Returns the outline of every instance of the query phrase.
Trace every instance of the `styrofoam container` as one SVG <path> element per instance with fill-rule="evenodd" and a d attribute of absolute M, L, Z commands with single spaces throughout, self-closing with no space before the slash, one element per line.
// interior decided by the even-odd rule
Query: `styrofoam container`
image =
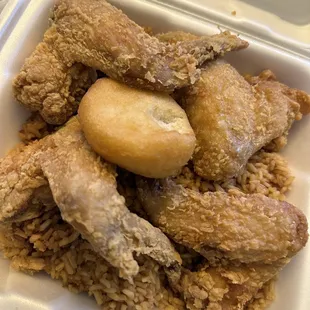
<path fill-rule="evenodd" d="M 249 41 L 250 47 L 243 51 L 229 54 L 226 59 L 242 73 L 258 73 L 264 69 L 271 69 L 281 81 L 293 87 L 297 87 L 310 93 L 310 63 L 309 58 L 310 32 L 309 19 L 303 10 L 299 10 L 301 20 L 285 15 L 287 1 L 281 1 L 282 11 L 275 15 L 275 6 L 270 1 L 232 0 L 228 2 L 224 0 L 215 1 L 207 0 L 172 0 L 168 1 L 152 0 L 111 0 L 110 2 L 120 8 L 139 24 L 153 27 L 155 31 L 183 30 L 199 34 L 213 34 L 218 32 L 218 26 L 222 29 L 229 28 L 241 33 L 243 38 Z M 27 111 L 16 103 L 13 97 L 11 83 L 13 78 L 19 71 L 25 60 L 32 52 L 48 26 L 48 16 L 54 0 L 37 0 L 21 1 L 11 0 L 6 14 L 19 11 L 10 24 L 10 16 L 2 16 L 8 31 L 0 49 L 0 156 L 4 156 L 6 152 L 18 142 L 18 131 L 28 115 Z M 0 310 L 29 310 L 98 309 L 94 301 L 85 295 L 75 295 L 62 288 L 60 283 L 50 279 L 46 274 L 39 274 L 32 277 L 9 269 L 8 260 L 0 259 Z M 287 200 L 302 209 L 310 220 L 310 116 L 294 124 L 289 136 L 289 142 L 281 154 L 287 159 L 296 179 Z M 270 310 L 310 310 L 310 244 L 297 255 L 281 273 L 277 285 L 277 297 Z M 309 0 L 299 0 L 307 8 Z M 231 11 L 236 11 L 236 15 L 232 15 Z M 295 32 L 302 29 L 303 33 Z M 293 5 L 298 5 L 296 0 Z"/>
<path fill-rule="evenodd" d="M 22 15 L 30 0 L 0 0 L 0 50 L 1 50 L 3 46 L 20 17 Z"/>

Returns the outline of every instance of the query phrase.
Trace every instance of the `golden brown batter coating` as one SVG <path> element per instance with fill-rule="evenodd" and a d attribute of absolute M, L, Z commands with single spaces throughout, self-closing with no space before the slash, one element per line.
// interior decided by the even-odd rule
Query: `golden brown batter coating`
<path fill-rule="evenodd" d="M 58 38 L 55 42 L 55 47 L 67 62 L 74 60 L 103 71 L 111 77 L 136 86 L 142 85 L 152 90 L 169 91 L 191 84 L 197 79 L 197 67 L 201 66 L 206 60 L 212 59 L 216 56 L 228 51 L 247 47 L 248 43 L 227 32 L 209 37 L 202 37 L 191 42 L 180 42 L 175 45 L 164 44 L 156 38 L 149 35 L 139 26 L 132 21 L 124 14 L 104 0 L 97 1 L 91 0 L 61 0 L 54 10 L 54 17 Z"/>
<path fill-rule="evenodd" d="M 60 0 L 55 7 L 52 27 L 45 33 L 44 40 L 26 62 L 20 74 L 14 82 L 15 96 L 22 104 L 35 111 L 39 111 L 46 121 L 53 124 L 62 124 L 76 109 L 76 102 L 68 99 L 74 97 L 67 88 L 62 88 L 63 82 L 71 79 L 68 71 L 76 63 L 81 63 L 85 65 L 102 71 L 111 77 L 127 84 L 159 91 L 171 92 L 175 89 L 192 84 L 199 78 L 201 65 L 208 60 L 229 51 L 241 49 L 247 47 L 248 43 L 227 32 L 190 41 L 173 44 L 161 42 L 155 37 L 150 36 L 139 26 L 132 21 L 124 14 L 104 0 Z M 52 75 L 45 75 L 51 71 Z M 36 98 L 31 98 L 34 93 Z M 52 69 L 49 63 L 53 63 Z M 53 103 L 50 98 L 54 98 Z"/>
<path fill-rule="evenodd" d="M 174 44 L 181 41 L 189 41 L 196 40 L 200 38 L 200 36 L 194 35 L 194 34 L 181 31 L 170 31 L 172 32 L 161 33 L 156 35 L 156 39 L 157 38 L 162 42 L 171 43 L 169 44 Z"/>
<path fill-rule="evenodd" d="M 101 160 L 91 149 L 84 137 L 77 119 L 73 119 L 63 128 L 56 133 L 28 146 L 15 156 L 13 152 L 13 158 L 9 155 L 0 162 L 0 217 L 1 221 L 14 219 L 31 204 L 33 200 L 40 200 L 43 192 L 45 200 L 55 201 L 60 208 L 63 218 L 77 230 L 91 243 L 95 250 L 113 266 L 119 268 L 121 277 L 130 278 L 138 273 L 139 267 L 133 254 L 145 254 L 167 267 L 179 265 L 181 259 L 170 242 L 160 230 L 154 227 L 148 222 L 134 214 L 130 213 L 125 205 L 124 198 L 117 192 L 114 166 Z M 48 189 L 48 183 L 51 189 L 51 193 Z"/>
<path fill-rule="evenodd" d="M 234 195 L 223 192 L 207 192 L 203 195 L 197 192 L 178 185 L 172 180 L 154 180 L 138 179 L 138 190 L 139 198 L 148 215 L 151 222 L 158 227 L 176 242 L 193 249 L 212 261 L 223 260 L 246 263 L 262 262 L 271 263 L 283 258 L 291 257 L 304 247 L 308 238 L 306 217 L 300 210 L 286 202 L 282 202 L 272 199 L 260 194 L 246 195 Z"/>
<path fill-rule="evenodd" d="M 270 70 L 264 70 L 257 76 L 252 76 L 248 75 L 244 77 L 249 83 L 255 87 L 262 90 L 267 91 L 267 89 L 280 89 L 283 94 L 284 94 L 293 101 L 297 102 L 300 106 L 300 112 L 303 116 L 310 113 L 310 98 L 308 94 L 302 90 L 291 88 L 286 85 L 279 82 L 276 77 L 274 73 Z"/>
<path fill-rule="evenodd" d="M 10 153 L 5 157 L 0 159 L 0 221 L 14 221 L 16 217 L 21 217 L 24 212 L 30 207 L 36 208 L 41 206 L 40 201 L 42 197 L 44 204 L 50 205 L 54 203 L 50 193 L 48 183 L 42 172 L 38 159 L 43 145 L 39 142 L 35 142 L 24 148 L 19 149 Z"/>
<path fill-rule="evenodd" d="M 47 178 L 56 203 L 60 209 L 64 220 L 70 224 L 90 242 L 96 251 L 112 265 L 120 269 L 120 276 L 127 278 L 135 275 L 139 272 L 139 267 L 132 254 L 145 254 L 156 260 L 161 264 L 168 267 L 180 263 L 180 258 L 169 241 L 159 229 L 155 228 L 147 221 L 130 212 L 125 205 L 125 200 L 117 191 L 115 166 L 103 161 L 88 145 L 82 133 L 79 123 L 75 120 L 73 125 L 69 123 L 70 133 L 66 132 L 65 141 L 51 136 L 50 143 L 56 146 L 49 149 L 40 158 L 41 164 L 44 174 Z"/>
<path fill-rule="evenodd" d="M 88 88 L 96 80 L 96 73 L 94 69 L 88 68 L 81 64 L 66 65 L 60 58 L 58 54 L 54 49 L 52 45 L 46 42 L 43 42 L 38 45 L 33 53 L 25 62 L 20 72 L 13 82 L 13 86 L 14 94 L 17 100 L 33 111 L 39 111 L 41 115 L 48 123 L 55 124 L 63 124 L 72 114 L 76 112 L 79 102 Z M 55 36 L 52 28 L 45 33 L 45 39 Z"/>
<path fill-rule="evenodd" d="M 237 266 L 232 265 L 224 266 L 211 267 L 205 264 L 197 271 L 192 272 L 182 268 L 182 273 L 177 275 L 170 272 L 170 284 L 174 291 L 180 293 L 186 303 L 187 309 L 194 310 L 211 310 L 215 309 L 228 310 L 235 310 L 246 309 L 254 300 L 258 292 L 274 278 L 279 272 L 289 261 L 289 259 L 285 259 L 273 264 L 241 264 Z"/>
<path fill-rule="evenodd" d="M 290 88 L 274 80 L 265 80 L 261 78 L 252 78 L 251 86 L 232 66 L 222 61 L 216 61 L 208 65 L 203 71 L 200 79 L 192 86 L 181 92 L 182 100 L 182 105 L 186 112 L 197 139 L 197 147 L 193 157 L 195 172 L 206 179 L 221 181 L 237 176 L 242 170 L 250 157 L 257 151 L 275 139 L 282 138 L 281 147 L 285 142 L 285 138 L 291 126 L 295 120 L 301 119 L 302 113 L 308 113 L 310 104 L 310 97 L 304 92 Z"/>

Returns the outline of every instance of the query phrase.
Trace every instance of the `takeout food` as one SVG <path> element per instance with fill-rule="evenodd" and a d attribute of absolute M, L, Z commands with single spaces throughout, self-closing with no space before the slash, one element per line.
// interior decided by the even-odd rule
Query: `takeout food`
<path fill-rule="evenodd" d="M 106 146 L 113 155 L 107 162 L 88 142 L 77 116 L 73 117 L 61 128 L 45 124 L 39 115 L 35 113 L 23 127 L 21 135 L 27 146 L 19 146 L 0 161 L 0 247 L 5 256 L 12 260 L 12 267 L 32 274 L 43 270 L 74 292 L 88 292 L 103 309 L 132 310 L 166 309 L 191 310 L 221 309 L 244 310 L 265 308 L 273 298 L 273 284 L 279 272 L 306 243 L 308 238 L 306 216 L 294 206 L 283 201 L 292 183 L 293 178 L 284 159 L 276 152 L 286 140 L 280 135 L 267 146 L 244 161 L 245 169 L 239 169 L 237 177 L 217 182 L 199 176 L 194 170 L 194 163 L 190 160 L 177 176 L 156 180 L 143 178 L 110 163 L 119 155 L 111 146 L 121 138 L 127 148 L 129 139 L 117 126 L 111 126 L 112 144 Z M 54 8 L 52 25 L 32 56 L 26 62 L 13 85 L 17 98 L 52 124 L 64 123 L 76 111 L 81 97 L 87 90 L 95 77 L 95 69 L 101 69 L 112 78 L 130 85 L 164 91 L 166 95 L 147 93 L 153 104 L 145 106 L 134 98 L 125 98 L 129 104 L 125 105 L 124 93 L 139 94 L 147 92 L 128 89 L 126 85 L 107 79 L 98 81 L 87 94 L 80 110 L 81 121 L 87 120 L 88 136 L 94 128 L 106 129 L 112 122 L 105 113 L 101 114 L 106 123 L 100 123 L 95 117 L 103 101 L 113 112 L 120 111 L 119 117 L 124 116 L 123 129 L 128 125 L 128 116 L 135 114 L 144 118 L 147 107 L 154 107 L 166 127 L 166 117 L 171 116 L 169 106 L 180 113 L 182 127 L 185 123 L 184 113 L 167 94 L 172 90 L 182 88 L 171 95 L 181 102 L 188 99 L 186 92 L 202 81 L 201 71 L 221 64 L 205 62 L 229 50 L 246 47 L 247 43 L 228 33 L 207 37 L 199 37 L 181 32 L 150 36 L 120 12 L 103 0 L 59 0 Z M 259 76 L 243 79 L 239 90 L 241 99 L 249 94 L 241 94 L 244 89 L 257 89 L 255 95 L 268 93 L 265 105 L 285 106 L 291 115 L 280 119 L 276 126 L 286 128 L 299 114 L 308 112 L 308 95 L 278 83 L 268 70 Z M 236 71 L 236 80 L 227 80 L 222 71 L 215 71 L 213 80 L 227 83 L 227 88 L 234 89 L 240 77 Z M 114 86 L 101 96 L 92 92 L 103 82 Z M 282 114 L 275 109 L 269 109 L 272 121 Z M 216 109 L 210 109 L 209 118 L 218 117 Z M 163 137 L 151 130 L 150 140 Z M 258 131 L 257 137 L 265 141 L 263 131 Z M 229 113 L 220 124 L 230 123 Z M 171 165 L 171 154 L 166 154 L 167 164 Z M 170 147 L 176 150 L 179 146 L 174 140 Z M 107 97 L 119 98 L 113 104 Z M 248 107 L 242 102 L 241 112 Z M 78 67 L 82 75 L 75 74 Z M 202 125 L 198 130 L 207 131 Z"/>
<path fill-rule="evenodd" d="M 235 310 L 240 309 L 266 309 L 274 298 L 273 286 L 274 284 L 274 279 L 281 270 L 290 260 L 282 260 L 273 264 L 242 264 L 234 265 L 227 263 L 223 266 L 219 265 L 215 266 L 211 266 L 207 263 L 201 265 L 199 270 L 191 271 L 187 269 L 183 269 L 179 277 L 170 276 L 170 284 L 173 289 L 180 294 L 186 303 L 187 309 L 193 310 L 204 309 L 231 309 Z"/>
<path fill-rule="evenodd" d="M 1 161 L 0 172 L 1 193 L 0 200 L 0 221 L 10 220 L 33 206 L 38 208 L 42 205 L 57 205 L 61 211 L 62 218 L 76 229 L 86 239 L 92 244 L 93 248 L 113 266 L 119 268 L 120 276 L 130 278 L 138 273 L 138 265 L 132 255 L 142 253 L 148 255 L 167 267 L 180 263 L 179 255 L 162 232 L 143 219 L 129 212 L 124 203 L 124 198 L 116 192 L 115 167 L 99 158 L 90 147 L 84 137 L 77 119 L 72 119 L 66 126 L 55 133 L 37 142 L 9 155 Z M 12 178 L 17 181 L 11 183 Z"/>
<path fill-rule="evenodd" d="M 181 90 L 181 104 L 188 116 L 197 138 L 197 148 L 193 156 L 194 167 L 197 174 L 207 179 L 218 181 L 223 181 L 236 176 L 242 171 L 251 156 L 263 147 L 267 146 L 275 140 L 274 147 L 280 148 L 285 145 L 288 132 L 295 120 L 300 120 L 303 114 L 308 114 L 310 107 L 310 96 L 303 91 L 291 88 L 278 82 L 272 72 L 264 71 L 257 77 L 248 77 L 248 82 L 229 64 L 221 60 L 211 63 L 203 69 L 200 79 L 193 85 Z"/>
<path fill-rule="evenodd" d="M 50 124 L 63 124 L 77 109 L 77 103 L 87 84 L 81 87 L 80 82 L 89 80 L 93 75 L 93 70 L 88 67 L 103 71 L 107 75 L 126 84 L 158 91 L 171 92 L 175 89 L 192 84 L 199 78 L 200 68 L 205 62 L 227 52 L 247 47 L 248 43 L 229 33 L 225 32 L 212 36 L 201 37 L 196 41 L 171 44 L 161 42 L 155 37 L 150 36 L 139 26 L 132 21 L 124 14 L 104 0 L 97 1 L 91 0 L 59 0 L 54 8 L 51 27 L 45 33 L 43 41 L 25 63 L 20 73 L 14 81 L 14 92 L 18 101 L 33 111 L 39 111 L 44 119 Z M 85 72 L 76 78 L 76 66 Z"/>
<path fill-rule="evenodd" d="M 88 142 L 97 153 L 107 160 L 134 173 L 148 177 L 161 178 L 177 174 L 180 170 L 191 158 L 195 145 L 195 136 L 184 111 L 168 94 L 135 89 L 107 78 L 98 80 L 88 91 L 81 101 L 78 113 L 84 134 Z"/>
<path fill-rule="evenodd" d="M 138 196 L 152 223 L 158 227 L 176 242 L 193 249 L 211 261 L 223 259 L 245 263 L 253 263 L 257 262 L 272 263 L 281 259 L 291 257 L 304 247 L 308 238 L 307 231 L 307 220 L 304 214 L 297 208 L 288 203 L 275 200 L 260 194 L 245 195 L 240 193 L 237 195 L 224 192 L 208 192 L 202 194 L 179 185 L 169 179 L 154 181 L 139 178 L 138 183 Z"/>
<path fill-rule="evenodd" d="M 139 305 L 144 310 L 155 309 L 169 309 L 174 310 L 185 309 L 184 302 L 175 295 L 167 284 L 163 268 L 154 260 L 142 255 L 136 259 L 139 267 L 139 273 L 129 281 L 118 276 L 118 270 L 106 261 L 73 227 L 62 219 L 59 209 L 56 205 L 52 206 L 36 205 L 41 208 L 34 209 L 31 207 L 26 209 L 24 216 L 16 214 L 14 221 L 1 223 L 0 232 L 0 244 L 1 250 L 11 261 L 11 267 L 17 270 L 31 274 L 41 271 L 48 273 L 52 278 L 61 282 L 73 293 L 86 292 L 96 300 L 99 308 L 106 310 L 119 309 L 126 305 L 128 309 L 136 310 Z M 46 285 L 46 290 L 50 287 Z"/>

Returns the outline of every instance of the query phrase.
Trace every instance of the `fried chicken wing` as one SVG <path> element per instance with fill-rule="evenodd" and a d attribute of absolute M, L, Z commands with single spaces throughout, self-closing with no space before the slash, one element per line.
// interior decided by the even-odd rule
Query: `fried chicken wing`
<path fill-rule="evenodd" d="M 246 81 L 259 90 L 266 93 L 275 91 L 279 90 L 286 96 L 293 101 L 297 102 L 300 106 L 300 112 L 303 116 L 310 113 L 310 100 L 309 95 L 305 92 L 297 89 L 291 88 L 286 85 L 279 82 L 276 77 L 274 73 L 270 70 L 264 70 L 257 76 L 251 76 L 249 75 L 245 76 Z"/>
<path fill-rule="evenodd" d="M 64 127 L 54 134 L 28 146 L 20 152 L 16 154 L 9 155 L 0 162 L 0 202 L 1 206 L 0 213 L 1 221 L 14 219 L 14 216 L 19 216 L 22 211 L 29 206 L 33 199 L 42 199 L 42 192 L 45 199 L 55 200 L 62 213 L 62 217 L 84 236 L 91 243 L 95 250 L 113 266 L 119 268 L 121 277 L 130 278 L 138 273 L 138 265 L 134 257 L 135 254 L 146 254 L 164 266 L 168 267 L 179 265 L 181 259 L 170 242 L 161 231 L 143 219 L 129 212 L 125 205 L 124 198 L 117 192 L 114 166 L 104 161 L 91 150 L 84 137 L 77 119 L 73 119 Z"/>
<path fill-rule="evenodd" d="M 279 144 L 283 145 L 289 130 L 294 121 L 301 119 L 302 115 L 309 112 L 310 98 L 305 92 L 291 88 L 271 79 L 251 78 L 251 85 L 230 65 L 222 61 L 217 61 L 207 65 L 200 78 L 194 85 L 187 88 L 180 93 L 182 105 L 186 112 L 197 139 L 197 147 L 193 156 L 194 168 L 197 174 L 207 179 L 221 181 L 237 176 L 242 171 L 250 157 L 261 148 L 267 145 L 275 139 L 282 139 Z"/>
<path fill-rule="evenodd" d="M 63 124 L 77 110 L 79 102 L 87 90 L 96 78 L 96 71 L 81 64 L 76 64 L 66 65 L 60 58 L 58 54 L 54 49 L 52 45 L 46 42 L 41 42 L 32 54 L 30 58 L 26 59 L 25 63 L 13 83 L 14 94 L 17 100 L 25 105 L 33 111 L 39 111 L 42 117 L 51 124 Z M 45 38 L 53 37 L 55 35 L 52 28 L 45 33 Z"/>
<path fill-rule="evenodd" d="M 171 179 L 152 181 L 144 179 L 138 179 L 138 192 L 139 198 L 148 215 L 151 222 L 158 227 L 176 242 L 195 250 L 211 261 L 221 260 L 246 263 L 262 262 L 271 263 L 283 258 L 291 257 L 304 247 L 308 238 L 306 217 L 300 210 L 286 202 L 282 202 L 272 199 L 260 194 L 247 195 L 243 194 L 234 195 L 223 192 L 208 192 L 201 194 L 177 184 Z"/>
<path fill-rule="evenodd" d="M 73 127 L 66 135 L 66 141 L 55 136 L 50 139 L 55 146 L 48 149 L 40 158 L 42 168 L 51 188 L 55 200 L 61 211 L 63 219 L 69 223 L 87 239 L 93 246 L 95 250 L 114 266 L 119 268 L 121 277 L 130 277 L 138 273 L 138 265 L 132 254 L 146 254 L 167 267 L 180 263 L 180 258 L 169 241 L 159 229 L 155 228 L 148 222 L 134 214 L 130 213 L 125 204 L 124 198 L 117 191 L 115 166 L 101 160 L 99 156 L 95 154 L 87 143 L 81 131 L 79 123 L 66 125 Z"/>
<path fill-rule="evenodd" d="M 170 286 L 181 295 L 186 303 L 187 309 L 194 310 L 211 310 L 215 309 L 230 310 L 248 309 L 265 288 L 299 250 L 304 247 L 308 238 L 306 217 L 295 207 L 285 202 L 276 201 L 260 194 L 248 195 L 243 194 L 233 195 L 223 192 L 207 192 L 203 194 L 185 188 L 170 179 L 156 181 L 139 178 L 137 182 L 139 198 L 151 221 L 176 242 L 197 251 L 208 259 L 195 269 L 167 270 Z"/>
<path fill-rule="evenodd" d="M 168 92 L 194 83 L 199 77 L 202 64 L 211 59 L 226 52 L 247 47 L 248 43 L 229 33 L 225 32 L 212 36 L 199 37 L 195 40 L 179 42 L 172 44 L 165 42 L 160 42 L 156 37 L 152 37 L 120 11 L 104 0 L 58 0 L 53 13 L 53 24 L 46 32 L 43 41 L 26 62 L 20 73 L 15 80 L 14 85 L 15 97 L 24 105 L 34 111 L 39 111 L 44 119 L 49 123 L 56 124 L 62 124 L 76 109 L 77 102 L 69 87 L 71 80 L 71 70 L 79 63 L 102 71 L 112 78 L 130 85 L 155 90 Z"/>
<path fill-rule="evenodd" d="M 52 199 L 47 180 L 43 175 L 38 159 L 41 153 L 42 145 L 40 142 L 33 142 L 30 146 L 13 151 L 0 160 L 0 221 L 14 221 L 17 217 L 21 217 L 29 208 L 36 209 L 36 207 L 40 207 L 40 200 L 48 205 L 54 204 Z"/>

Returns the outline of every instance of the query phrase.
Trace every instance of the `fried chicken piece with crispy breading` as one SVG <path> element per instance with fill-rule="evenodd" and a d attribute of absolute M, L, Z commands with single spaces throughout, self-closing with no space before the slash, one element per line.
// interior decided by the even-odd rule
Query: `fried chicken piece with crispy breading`
<path fill-rule="evenodd" d="M 171 44 L 175 44 L 182 41 L 191 41 L 196 40 L 200 38 L 200 36 L 194 35 L 194 34 L 182 31 L 170 31 L 172 32 L 160 33 L 155 36 L 162 42 L 165 42 Z"/>
<path fill-rule="evenodd" d="M 20 73 L 14 81 L 14 92 L 17 100 L 33 111 L 39 111 L 44 119 L 49 123 L 56 124 L 63 124 L 76 110 L 76 101 L 70 87 L 71 75 L 70 71 L 79 63 L 102 71 L 110 77 L 130 85 L 155 90 L 168 92 L 194 83 L 199 77 L 201 65 L 205 62 L 229 51 L 241 49 L 247 47 L 248 43 L 229 33 L 225 32 L 212 36 L 206 36 L 190 41 L 178 42 L 174 44 L 159 41 L 156 37 L 152 37 L 120 11 L 104 0 L 59 0 L 55 6 L 53 14 L 53 24 L 47 31 L 42 42 L 26 62 Z"/>
<path fill-rule="evenodd" d="M 298 102 L 300 106 L 300 112 L 305 115 L 310 113 L 310 104 L 309 95 L 303 91 L 297 89 L 291 88 L 286 85 L 279 82 L 276 77 L 274 73 L 270 70 L 264 70 L 257 76 L 246 75 L 245 77 L 246 81 L 250 83 L 252 86 L 257 87 L 262 90 L 266 91 L 269 89 L 280 89 L 283 94 L 284 94 L 292 100 Z"/>
<path fill-rule="evenodd" d="M 245 309 L 255 298 L 259 291 L 273 279 L 295 254 L 305 246 L 308 238 L 306 217 L 302 212 L 290 204 L 271 199 L 263 195 L 258 194 L 250 195 L 241 194 L 235 195 L 224 192 L 207 192 L 203 194 L 185 188 L 169 179 L 163 180 L 150 180 L 139 178 L 137 182 L 139 198 L 148 215 L 151 222 L 158 227 L 177 243 L 184 245 L 195 250 L 205 257 L 207 261 L 193 271 L 183 268 L 177 271 L 171 270 L 167 271 L 171 287 L 183 296 L 188 308 L 192 310 L 219 309 L 234 310 Z"/>
<path fill-rule="evenodd" d="M 289 259 L 285 259 L 273 264 L 241 264 L 237 266 L 231 265 L 212 267 L 205 263 L 201 266 L 199 270 L 193 272 L 183 268 L 181 272 L 176 273 L 168 272 L 169 282 L 174 291 L 180 293 L 186 303 L 187 309 L 194 310 L 211 310 L 215 309 L 228 310 L 236 310 L 247 309 L 255 299 L 258 293 L 274 278 L 289 261 Z"/>
<path fill-rule="evenodd" d="M 54 49 L 53 45 L 44 41 L 40 43 L 32 54 L 25 62 L 20 72 L 14 80 L 13 85 L 14 94 L 17 100 L 33 111 L 39 111 L 41 115 L 48 123 L 55 124 L 63 124 L 71 115 L 77 111 L 78 105 L 81 99 L 89 87 L 93 84 L 96 79 L 96 71 L 81 64 L 74 64 L 68 65 L 63 62 L 58 54 Z M 52 27 L 45 32 L 45 39 L 55 36 L 55 34 Z"/>
<path fill-rule="evenodd" d="M 121 277 L 130 278 L 138 273 L 139 267 L 133 255 L 146 254 L 165 267 L 171 267 L 179 264 L 181 259 L 166 236 L 157 228 L 153 227 L 150 223 L 130 212 L 125 205 L 124 199 L 117 191 L 115 167 L 104 161 L 94 153 L 84 138 L 78 120 L 74 118 L 64 127 L 55 133 L 44 138 L 26 147 L 16 154 L 9 155 L 0 162 L 0 221 L 11 220 L 27 210 L 34 200 L 40 199 L 44 205 L 55 201 L 60 209 L 63 219 L 69 223 L 89 241 L 97 252 L 113 266 L 119 268 Z"/>
<path fill-rule="evenodd" d="M 73 60 L 102 71 L 113 78 L 135 86 L 142 86 L 152 90 L 165 91 L 170 91 L 193 83 L 199 75 L 197 69 L 206 61 L 230 51 L 246 48 L 249 44 L 227 31 L 213 36 L 200 37 L 190 42 L 178 42 L 174 44 L 166 44 L 147 34 L 144 29 L 133 22 L 127 16 L 104 0 L 97 1 L 91 0 L 61 0 L 55 8 L 54 13 L 54 20 L 58 37 L 54 45 L 67 63 Z M 88 17 L 86 21 L 84 16 Z"/>
<path fill-rule="evenodd" d="M 53 205 L 54 203 L 50 193 L 48 183 L 42 172 L 38 159 L 42 149 L 42 143 L 36 141 L 29 146 L 12 151 L 5 157 L 0 160 L 0 221 L 13 221 L 17 217 L 21 217 L 30 208 L 32 209 L 40 206 L 40 199 L 47 205 Z"/>
<path fill-rule="evenodd" d="M 138 273 L 138 265 L 133 256 L 135 254 L 144 254 L 151 257 L 161 264 L 168 267 L 180 263 L 180 258 L 169 241 L 159 229 L 153 227 L 150 223 L 130 212 L 125 205 L 125 200 L 117 191 L 115 166 L 103 161 L 88 145 L 78 122 L 75 119 L 73 124 L 69 124 L 70 131 L 61 139 L 56 136 L 51 136 L 49 142 L 52 146 L 40 156 L 41 167 L 48 180 L 54 198 L 61 211 L 63 219 L 70 224 L 84 236 L 93 246 L 95 250 L 114 266 L 120 268 L 120 275 L 124 277 L 130 277 Z"/>
<path fill-rule="evenodd" d="M 199 80 L 194 85 L 180 91 L 181 103 L 186 112 L 197 139 L 197 147 L 193 157 L 194 168 L 197 174 L 209 180 L 222 181 L 237 176 L 244 168 L 249 158 L 260 149 L 276 139 L 278 145 L 283 146 L 289 130 L 295 120 L 300 120 L 303 114 L 308 114 L 310 105 L 310 96 L 302 91 L 290 88 L 278 82 L 274 79 L 251 78 L 251 85 L 230 65 L 222 61 L 216 61 L 208 65 L 203 71 Z"/>
<path fill-rule="evenodd" d="M 302 115 L 306 115 L 310 113 L 310 100 L 309 95 L 305 92 L 298 89 L 292 88 L 286 85 L 279 82 L 276 77 L 274 73 L 270 70 L 263 70 L 258 76 L 254 76 L 246 75 L 245 78 L 247 82 L 259 91 L 265 92 L 266 94 L 275 92 L 276 90 L 280 91 L 283 95 L 287 96 L 291 100 L 297 102 L 300 106 L 300 112 Z"/>
<path fill-rule="evenodd" d="M 288 203 L 275 200 L 260 194 L 247 195 L 243 194 L 234 195 L 223 192 L 208 192 L 202 194 L 176 184 L 172 179 L 156 180 L 138 179 L 138 192 L 139 198 L 150 219 L 151 223 L 158 227 L 176 242 L 195 250 L 211 261 L 226 261 L 248 263 L 260 262 L 271 263 L 295 255 L 306 243 L 308 238 L 306 217 L 300 210 Z"/>

